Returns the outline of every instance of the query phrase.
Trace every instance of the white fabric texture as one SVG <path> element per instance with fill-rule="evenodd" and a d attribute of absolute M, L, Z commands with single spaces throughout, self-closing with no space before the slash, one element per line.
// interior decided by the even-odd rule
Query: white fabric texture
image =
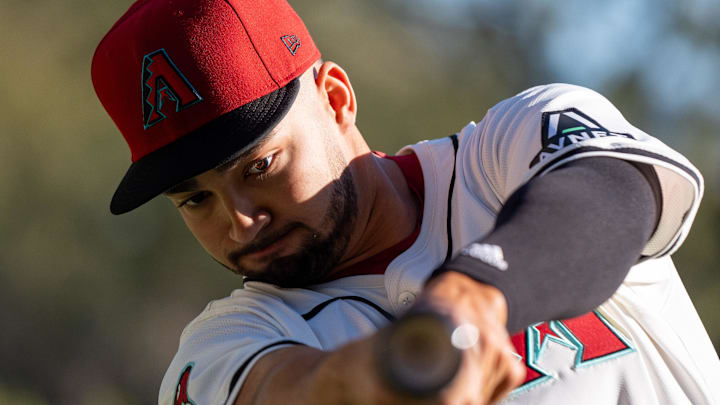
<path fill-rule="evenodd" d="M 720 404 L 720 362 L 668 255 L 678 247 L 687 234 L 703 192 L 702 177 L 686 159 L 657 140 L 630 125 L 606 99 L 593 91 L 576 86 L 557 84 L 532 88 L 493 107 L 479 124 L 471 123 L 458 133 L 457 162 L 452 143 L 448 138 L 422 142 L 402 149 L 399 154 L 416 153 L 424 175 L 425 199 L 420 233 L 414 244 L 391 263 L 385 274 L 349 277 L 304 289 L 284 289 L 254 281 L 226 298 L 213 302 L 183 330 L 178 351 L 162 382 L 158 403 L 164 405 L 173 404 L 183 370 L 191 363 L 186 395 L 197 405 L 232 403 L 253 364 L 265 353 L 295 342 L 328 351 L 378 330 L 411 306 L 430 273 L 444 261 L 448 249 L 447 218 L 451 209 L 453 253 L 488 234 L 503 203 L 517 188 L 532 178 L 568 161 L 591 156 L 609 156 L 654 165 L 659 179 L 663 201 L 660 225 L 643 252 L 649 259 L 633 267 L 622 285 L 609 300 L 585 318 L 593 323 L 551 322 L 534 325 L 513 339 L 529 370 L 538 377 L 514 391 L 502 404 L 553 404 L 562 403 L 603 404 Z M 601 333 L 623 349 L 605 353 L 595 332 Z M 447 203 L 453 167 L 457 170 L 450 208 Z M 315 307 L 334 299 L 312 317 L 307 316 Z M 581 124 L 564 129 L 567 123 L 577 122 Z M 593 358 L 588 355 L 593 349 L 599 354 Z M 585 137 L 583 130 L 596 132 Z M 554 135 L 543 140 L 540 134 Z M 245 363 L 243 373 L 236 372 Z"/>

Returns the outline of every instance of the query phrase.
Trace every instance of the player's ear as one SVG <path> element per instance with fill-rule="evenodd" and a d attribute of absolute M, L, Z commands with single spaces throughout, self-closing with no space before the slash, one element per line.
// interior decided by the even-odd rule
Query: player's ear
<path fill-rule="evenodd" d="M 320 67 L 317 72 L 315 80 L 317 87 L 321 97 L 326 103 L 326 107 L 329 113 L 335 117 L 335 121 L 343 130 L 355 125 L 357 112 L 356 97 L 348 76 L 344 70 L 334 62 L 326 61 Z"/>

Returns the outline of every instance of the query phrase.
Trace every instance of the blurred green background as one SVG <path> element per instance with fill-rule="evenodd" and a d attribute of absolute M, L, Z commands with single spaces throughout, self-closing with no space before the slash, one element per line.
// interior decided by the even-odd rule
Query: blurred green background
<path fill-rule="evenodd" d="M 149 404 L 155 402 L 160 381 L 176 349 L 181 329 L 213 298 L 225 296 L 241 281 L 208 259 L 167 201 L 159 199 L 127 215 L 115 218 L 108 213 L 109 198 L 130 162 L 126 145 L 95 97 L 88 72 L 93 51 L 102 36 L 130 4 L 130 0 L 3 0 L 0 4 L 0 228 L 0 404 Z M 551 82 L 569 82 L 594 88 L 608 97 L 632 123 L 687 155 L 706 176 L 706 195 L 690 236 L 674 260 L 716 347 L 720 347 L 720 248 L 720 171 L 720 143 L 715 133 L 720 124 L 720 4 L 714 0 L 575 1 L 341 0 L 330 2 L 291 0 L 327 59 L 339 62 L 349 72 L 359 98 L 359 125 L 373 148 L 391 152 L 406 144 L 455 132 L 470 120 L 479 121 L 490 106 L 530 86 Z"/>

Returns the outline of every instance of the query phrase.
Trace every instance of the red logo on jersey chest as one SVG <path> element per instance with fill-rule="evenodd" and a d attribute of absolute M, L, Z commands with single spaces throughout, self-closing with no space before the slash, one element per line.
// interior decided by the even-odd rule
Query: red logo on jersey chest
<path fill-rule="evenodd" d="M 595 311 L 579 317 L 567 320 L 544 322 L 530 326 L 524 332 L 512 335 L 512 343 L 526 365 L 526 378 L 523 385 L 516 389 L 521 390 L 554 378 L 552 370 L 544 370 L 540 365 L 540 360 L 549 341 L 562 345 L 575 352 L 574 361 L 571 367 L 575 369 L 630 353 L 634 350 L 627 339 L 614 329 L 602 315 Z"/>
<path fill-rule="evenodd" d="M 174 405 L 195 405 L 194 401 L 189 397 L 188 392 L 188 386 L 189 376 L 193 366 L 194 366 L 194 363 L 189 363 L 184 369 L 179 378 L 176 388 L 174 400 Z"/>

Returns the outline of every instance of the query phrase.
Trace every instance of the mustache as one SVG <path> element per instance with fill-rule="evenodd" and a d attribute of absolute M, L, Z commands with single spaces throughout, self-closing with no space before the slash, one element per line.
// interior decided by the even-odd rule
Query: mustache
<path fill-rule="evenodd" d="M 265 235 L 262 238 L 250 243 L 244 247 L 229 253 L 227 257 L 230 263 L 236 263 L 242 256 L 254 253 L 264 249 L 283 237 L 295 229 L 306 229 L 312 231 L 309 227 L 299 222 L 292 222 L 279 229 Z"/>

